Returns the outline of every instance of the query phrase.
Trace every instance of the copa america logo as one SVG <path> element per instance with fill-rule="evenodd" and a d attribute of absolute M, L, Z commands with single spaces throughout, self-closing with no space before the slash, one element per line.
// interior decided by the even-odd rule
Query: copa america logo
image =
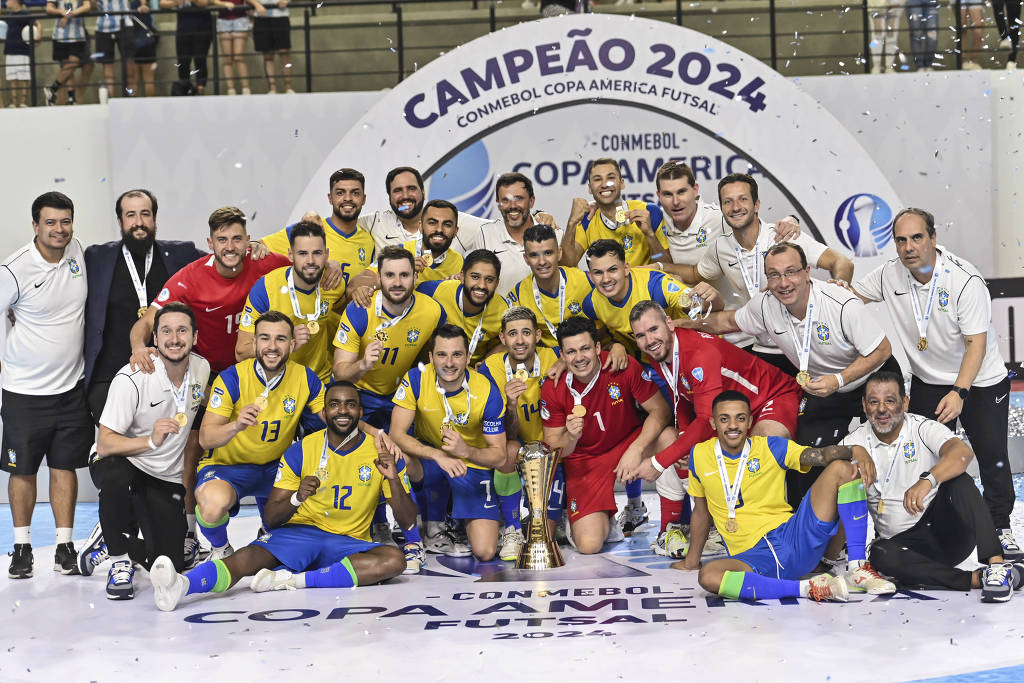
<path fill-rule="evenodd" d="M 491 163 L 488 151 L 482 140 L 478 140 L 459 152 L 433 173 L 429 179 L 428 197 L 447 197 L 461 212 L 485 218 L 495 218 L 493 198 L 495 176 L 491 168 Z"/>
<path fill-rule="evenodd" d="M 840 242 L 858 257 L 868 257 L 877 256 L 892 239 L 891 227 L 893 212 L 884 200 L 873 194 L 861 193 L 849 197 L 841 203 L 835 215 L 834 226 Z"/>

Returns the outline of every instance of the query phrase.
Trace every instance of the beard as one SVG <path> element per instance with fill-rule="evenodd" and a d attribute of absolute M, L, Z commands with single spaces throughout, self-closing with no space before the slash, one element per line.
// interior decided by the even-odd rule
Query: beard
<path fill-rule="evenodd" d="M 144 238 L 136 238 L 133 234 L 135 230 L 130 230 L 122 234 L 122 240 L 124 244 L 133 255 L 144 255 L 152 247 L 155 242 L 155 231 L 151 232 L 147 230 Z"/>

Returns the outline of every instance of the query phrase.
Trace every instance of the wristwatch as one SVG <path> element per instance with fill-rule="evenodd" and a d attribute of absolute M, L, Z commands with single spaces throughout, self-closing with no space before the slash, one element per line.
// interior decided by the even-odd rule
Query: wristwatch
<path fill-rule="evenodd" d="M 961 399 L 965 401 L 969 393 L 969 389 L 964 388 L 954 385 L 953 388 Z"/>
<path fill-rule="evenodd" d="M 925 471 L 920 475 L 919 480 L 928 480 L 931 484 L 933 488 L 937 488 L 938 483 L 933 474 L 929 471 Z"/>

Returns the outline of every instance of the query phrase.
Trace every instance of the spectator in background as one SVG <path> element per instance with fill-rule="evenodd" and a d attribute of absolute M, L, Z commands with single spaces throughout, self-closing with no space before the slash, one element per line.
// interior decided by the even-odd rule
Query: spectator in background
<path fill-rule="evenodd" d="M 992 5 L 997 26 L 1001 39 L 998 47 L 1011 49 L 1006 67 L 1008 71 L 1016 68 L 1016 62 L 1019 43 L 1020 29 L 1021 0 L 993 0 Z"/>
<path fill-rule="evenodd" d="M 983 37 L 984 10 L 985 6 L 984 0 L 962 0 L 961 9 L 961 17 L 963 29 L 961 40 L 963 58 L 962 69 L 967 70 L 979 70 L 983 67 L 978 61 L 980 57 Z"/>
<path fill-rule="evenodd" d="M 265 14 L 260 14 L 257 7 L 257 16 L 253 23 L 253 36 L 255 49 L 263 55 L 265 73 L 268 81 L 268 93 L 273 94 L 278 92 L 276 79 L 275 56 L 279 56 L 283 78 L 284 93 L 294 94 L 292 83 L 292 67 L 290 55 L 291 42 L 290 37 L 290 23 L 288 7 L 289 0 L 275 0 L 266 7 Z"/>
<path fill-rule="evenodd" d="M 899 54 L 899 24 L 903 7 L 894 0 L 870 0 L 869 7 L 871 19 L 871 41 L 869 46 L 872 58 L 871 72 L 877 74 L 896 68 L 896 60 Z"/>
<path fill-rule="evenodd" d="M 908 0 L 905 8 L 910 34 L 910 43 L 913 60 L 918 71 L 931 72 L 937 64 L 941 66 L 941 58 L 938 54 L 939 5 L 938 0 Z"/>
<path fill-rule="evenodd" d="M 207 58 L 213 38 L 213 26 L 211 14 L 208 8 L 210 0 L 159 0 L 160 9 L 178 9 L 175 37 L 175 46 L 179 81 L 172 90 L 172 94 L 188 95 L 195 94 L 204 94 L 208 78 L 208 67 Z M 194 73 L 196 77 L 194 86 L 191 78 Z M 194 62 L 195 71 L 190 70 Z"/>
<path fill-rule="evenodd" d="M 58 18 L 53 29 L 53 60 L 61 65 L 55 81 L 43 89 L 48 107 L 57 104 L 58 92 L 63 85 L 67 87 L 66 103 L 70 105 L 76 104 L 76 96 L 74 87 L 71 82 L 75 69 L 84 65 L 88 60 L 88 44 L 84 21 L 80 16 L 89 12 L 92 7 L 91 0 L 47 0 L 45 12 Z"/>
<path fill-rule="evenodd" d="M 156 52 L 159 38 L 150 9 L 149 0 L 134 3 L 137 10 L 132 16 L 134 24 L 134 63 L 136 71 L 134 78 L 136 85 L 136 96 L 155 96 Z"/>
<path fill-rule="evenodd" d="M 30 14 L 20 0 L 7 0 L 8 15 L 5 20 L 7 25 L 7 35 L 4 50 L 6 67 L 5 76 L 10 85 L 11 90 L 10 107 L 28 107 L 30 74 L 30 44 L 23 39 L 23 30 L 31 26 L 37 38 L 35 42 L 38 46 L 42 34 L 40 23 L 36 20 L 27 19 L 20 15 Z"/>
<path fill-rule="evenodd" d="M 102 65 L 102 82 L 99 93 L 99 100 L 102 104 L 109 97 L 132 95 L 137 87 L 134 82 L 135 72 L 133 57 L 134 49 L 134 25 L 128 12 L 132 9 L 132 0 L 96 0 L 97 11 L 101 13 L 97 21 L 95 40 L 95 60 Z M 115 89 L 115 45 L 123 60 L 127 62 L 127 78 L 120 89 Z"/>
<path fill-rule="evenodd" d="M 220 45 L 222 67 L 228 95 L 234 95 L 238 93 L 234 85 L 234 78 L 236 71 L 242 95 L 250 95 L 248 71 L 244 56 L 246 41 L 251 25 L 245 4 L 249 2 L 256 10 L 259 15 L 265 14 L 266 10 L 258 0 L 212 0 L 212 5 L 223 9 L 219 13 L 216 24 Z"/>

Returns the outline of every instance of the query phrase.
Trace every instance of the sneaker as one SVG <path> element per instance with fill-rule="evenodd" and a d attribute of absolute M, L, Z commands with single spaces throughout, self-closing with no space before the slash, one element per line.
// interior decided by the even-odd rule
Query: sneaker
<path fill-rule="evenodd" d="M 648 511 L 645 504 L 642 501 L 638 507 L 628 503 L 620 514 L 617 519 L 621 528 L 622 533 L 627 537 L 631 536 L 635 529 L 648 521 Z"/>
<path fill-rule="evenodd" d="M 67 94 L 67 98 L 66 105 L 71 106 L 77 105 L 77 101 L 75 92 L 69 90 Z"/>
<path fill-rule="evenodd" d="M 10 579 L 20 579 L 31 578 L 33 574 L 33 565 L 34 561 L 31 544 L 15 544 L 12 552 L 8 555 L 12 557 L 8 575 Z"/>
<path fill-rule="evenodd" d="M 54 570 L 64 575 L 76 574 L 78 571 L 78 555 L 72 543 L 68 542 L 56 546 L 54 562 Z"/>
<path fill-rule="evenodd" d="M 43 87 L 44 98 L 47 106 L 56 106 L 57 90 L 48 85 Z"/>
<path fill-rule="evenodd" d="M 522 546 L 526 543 L 522 530 L 509 525 L 502 530 L 499 539 L 499 558 L 504 561 L 517 561 Z"/>
<path fill-rule="evenodd" d="M 1015 540 L 1012 530 L 1008 528 L 998 530 L 999 539 L 1003 550 L 1002 554 L 1004 559 L 1008 562 L 1024 559 L 1024 552 L 1022 552 L 1020 547 Z"/>
<path fill-rule="evenodd" d="M 425 551 L 423 545 L 417 542 L 405 544 L 403 548 L 406 564 L 406 568 L 402 573 L 408 575 L 419 574 L 422 568 L 426 563 Z"/>
<path fill-rule="evenodd" d="M 727 553 L 726 547 L 719 531 L 713 526 L 709 532 L 708 538 L 703 549 L 702 554 L 709 555 L 718 555 Z"/>
<path fill-rule="evenodd" d="M 188 589 L 188 580 L 182 575 L 176 572 L 170 559 L 166 556 L 160 556 L 154 562 L 150 569 L 150 577 L 154 590 L 154 598 L 157 608 L 163 611 L 173 611 L 185 595 Z"/>
<path fill-rule="evenodd" d="M 390 524 L 386 521 L 371 524 L 371 539 L 375 543 L 397 547 L 397 544 L 393 538 Z"/>
<path fill-rule="evenodd" d="M 217 548 L 211 548 L 210 552 L 206 559 L 210 561 L 217 560 L 222 560 L 231 556 L 235 551 L 229 542 L 225 546 Z"/>
<path fill-rule="evenodd" d="M 981 602 L 1005 602 L 1010 600 L 1014 591 L 1014 587 L 1011 583 L 1013 579 L 1013 566 L 1009 563 L 990 565 L 984 569 L 981 576 L 982 591 Z"/>
<path fill-rule="evenodd" d="M 78 573 L 83 576 L 90 576 L 98 565 L 104 562 L 108 557 L 107 549 L 104 540 L 101 525 L 97 522 L 79 553 L 77 557 L 77 565 Z"/>
<path fill-rule="evenodd" d="M 252 94 L 251 89 L 247 87 L 243 87 L 245 88 L 242 88 L 242 95 L 247 96 Z"/>
<path fill-rule="evenodd" d="M 808 597 L 818 602 L 825 601 L 848 602 L 848 591 L 847 582 L 841 578 L 833 576 L 829 574 L 821 574 L 811 578 L 809 582 L 810 586 Z"/>
<path fill-rule="evenodd" d="M 610 519 L 609 531 L 604 543 L 617 543 L 625 540 L 626 535 L 621 524 L 621 515 L 619 519 Z"/>
<path fill-rule="evenodd" d="M 1016 62 L 1012 60 L 1009 60 L 1005 66 L 1005 70 L 1010 71 L 1012 71 L 1016 70 L 1017 66 Z"/>
<path fill-rule="evenodd" d="M 979 64 L 971 60 L 963 62 L 962 70 L 981 70 L 984 68 Z"/>
<path fill-rule="evenodd" d="M 844 576 L 845 582 L 850 592 L 866 593 L 871 595 L 894 594 L 896 589 L 894 584 L 880 575 L 868 561 L 860 561 L 857 569 L 845 572 Z"/>
<path fill-rule="evenodd" d="M 467 544 L 460 542 L 452 535 L 445 531 L 440 531 L 433 535 L 429 535 L 424 538 L 424 547 L 427 552 L 455 557 L 463 557 L 471 555 L 471 551 Z"/>
<path fill-rule="evenodd" d="M 226 93 L 229 96 L 233 96 L 237 94 L 236 88 L 232 87 L 228 87 Z"/>
<path fill-rule="evenodd" d="M 108 599 L 115 600 L 129 600 L 134 598 L 134 588 L 133 584 L 134 568 L 130 560 L 120 560 L 113 563 L 109 571 L 106 591 Z"/>
<path fill-rule="evenodd" d="M 651 548 L 657 555 L 666 556 L 675 559 L 681 559 L 685 557 L 689 548 L 689 542 L 681 524 L 677 523 L 669 523 L 665 531 L 661 533 L 655 543 L 651 544 Z"/>
<path fill-rule="evenodd" d="M 287 570 L 275 570 L 264 568 L 259 571 L 253 578 L 250 584 L 250 589 L 256 593 L 278 590 L 297 590 L 294 582 L 295 574 Z"/>
<path fill-rule="evenodd" d="M 184 539 L 184 553 L 183 555 L 184 561 L 183 565 L 185 569 L 192 569 L 197 565 L 201 546 L 195 534 L 191 532 L 187 532 Z"/>
<path fill-rule="evenodd" d="M 1024 562 L 1017 561 L 1012 563 L 1011 564 L 1011 571 L 1013 588 L 1016 591 L 1024 589 Z"/>
<path fill-rule="evenodd" d="M 286 94 L 296 94 L 296 92 L 294 89 L 290 88 L 286 88 L 285 93 Z"/>
<path fill-rule="evenodd" d="M 998 47 L 1000 49 L 1010 49 L 1012 45 L 1009 36 L 1001 37 Z"/>

